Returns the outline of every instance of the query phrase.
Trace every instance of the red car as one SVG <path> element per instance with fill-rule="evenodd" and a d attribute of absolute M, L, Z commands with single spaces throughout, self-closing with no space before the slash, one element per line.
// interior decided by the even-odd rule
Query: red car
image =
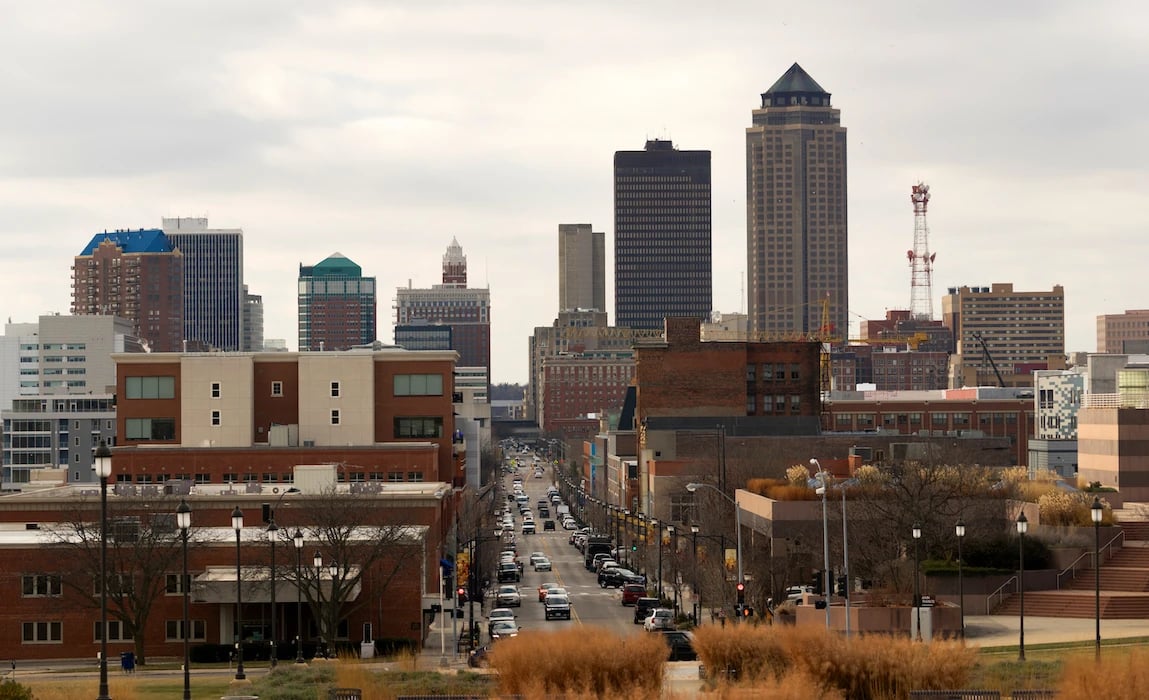
<path fill-rule="evenodd" d="M 625 584 L 622 588 L 622 606 L 634 605 L 638 599 L 647 596 L 647 592 L 645 586 L 641 584 Z"/>

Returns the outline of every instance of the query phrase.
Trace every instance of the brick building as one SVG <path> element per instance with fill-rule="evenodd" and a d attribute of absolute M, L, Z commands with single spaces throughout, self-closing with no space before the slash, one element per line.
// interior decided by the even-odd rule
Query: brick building
<path fill-rule="evenodd" d="M 182 563 L 173 515 L 180 498 L 186 498 L 193 512 L 189 560 L 191 645 L 218 654 L 231 645 L 236 624 L 236 534 L 230 525 L 232 510 L 239 506 L 244 516 L 241 544 L 243 602 L 238 625 L 248 650 L 245 658 L 266 657 L 274 617 L 280 658 L 293 658 L 297 633 L 308 657 L 326 639 L 356 648 L 363 639 L 422 641 L 427 634 L 432 602 L 437 602 L 441 533 L 436 526 L 452 492 L 447 484 L 386 484 L 370 490 L 332 483 L 330 489 L 292 494 L 274 489 L 229 495 L 223 486 L 195 485 L 183 496 L 155 486 L 109 491 L 109 569 L 142 591 L 153 579 L 158 587 L 144 629 L 133 633 L 114 613 L 115 603 L 109 603 L 108 658 L 135 649 L 137 638 L 147 656 L 182 656 Z M 99 489 L 65 488 L 0 496 L 0 592 L 7 604 L 0 610 L 0 654 L 15 659 L 96 658 L 100 646 L 99 605 L 90 580 L 98 574 L 98 534 L 84 546 L 64 543 L 76 539 L 74 523 L 99 523 Z M 357 530 L 393 537 L 384 549 L 349 546 L 319 534 L 329 523 L 323 514 L 336 501 L 354 510 Z M 338 626 L 322 639 L 316 621 L 319 604 L 339 600 Z M 276 524 L 275 607 L 271 603 L 271 543 L 260 511 L 273 506 Z M 341 563 L 333 579 L 329 569 L 314 570 L 311 559 L 318 551 L 327 563 Z M 291 538 L 297 528 L 305 535 L 300 568 Z M 303 629 L 296 628 L 297 614 L 302 615 Z"/>
<path fill-rule="evenodd" d="M 630 351 L 613 356 L 581 355 L 564 355 L 548 357 L 543 361 L 541 389 L 542 401 L 538 419 L 540 429 L 546 434 L 556 432 L 558 421 L 573 419 L 620 408 L 634 373 L 634 360 Z"/>
<path fill-rule="evenodd" d="M 276 483 L 289 478 L 291 465 L 337 463 L 343 481 L 431 482 L 442 481 L 463 487 L 465 448 L 454 426 L 453 389 L 454 352 L 420 352 L 392 349 L 380 351 L 231 354 L 117 354 L 117 447 L 115 451 L 113 480 L 145 483 L 181 477 L 199 483 Z"/>

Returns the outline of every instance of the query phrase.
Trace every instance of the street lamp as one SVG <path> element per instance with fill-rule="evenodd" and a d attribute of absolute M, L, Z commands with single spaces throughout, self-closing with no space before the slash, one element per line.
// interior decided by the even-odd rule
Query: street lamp
<path fill-rule="evenodd" d="M 1095 659 L 1099 662 L 1101 653 L 1100 606 L 1100 538 L 1099 529 L 1103 514 L 1103 507 L 1098 496 L 1095 496 L 1090 512 L 1095 532 L 1095 557 L 1094 561 L 1095 575 Z"/>
<path fill-rule="evenodd" d="M 677 574 L 677 537 L 674 525 L 667 525 L 667 531 L 671 541 L 672 569 L 672 586 L 674 593 L 674 606 L 675 616 L 677 617 L 679 610 L 679 602 Z"/>
<path fill-rule="evenodd" d="M 276 646 L 277 634 L 276 593 L 276 583 L 275 579 L 276 567 L 275 548 L 278 528 L 272 515 L 267 527 L 268 538 L 270 543 L 270 571 L 269 575 L 270 589 L 271 630 L 270 651 L 270 667 L 274 669 L 277 665 L 277 650 Z"/>
<path fill-rule="evenodd" d="M 182 544 L 182 572 L 181 587 L 183 595 L 183 651 L 184 655 L 183 666 L 183 700 L 191 700 L 190 679 L 189 618 L 189 595 L 190 583 L 188 569 L 188 541 L 191 522 L 191 509 L 185 498 L 181 500 L 176 510 L 176 523 L 181 532 Z"/>
<path fill-rule="evenodd" d="M 297 528 L 293 536 L 292 540 L 296 553 L 296 576 L 297 598 L 297 628 L 296 643 L 297 651 L 295 664 L 305 664 L 302 647 L 302 550 L 305 543 L 303 534 L 300 528 Z"/>
<path fill-rule="evenodd" d="M 319 611 L 316 622 L 320 640 L 325 646 L 326 642 L 324 639 L 322 627 L 323 623 L 322 604 L 321 577 L 323 562 L 322 553 L 317 549 L 313 556 L 313 565 L 316 575 L 316 610 Z M 324 650 L 323 658 L 327 658 L 326 650 Z M 317 652 L 316 657 L 319 657 Z"/>
<path fill-rule="evenodd" d="M 707 488 L 715 491 L 728 501 L 734 505 L 736 524 L 736 549 L 737 579 L 738 583 L 744 583 L 743 570 L 742 541 L 740 521 L 740 507 L 736 499 L 731 497 L 717 487 L 707 483 L 688 483 L 685 488 L 689 493 L 694 493 L 700 488 Z"/>
<path fill-rule="evenodd" d="M 701 600 L 698 585 L 697 539 L 699 531 L 699 525 L 691 525 L 690 528 L 692 536 L 692 592 L 694 600 L 692 600 L 692 612 L 694 616 L 694 624 L 699 625 L 701 621 Z"/>
<path fill-rule="evenodd" d="M 915 522 L 912 528 L 912 536 L 914 540 L 915 554 L 914 587 L 914 592 L 913 603 L 916 613 L 916 633 L 917 641 L 922 641 L 921 620 L 921 602 L 919 589 L 920 581 L 920 542 L 922 535 L 922 529 L 920 524 Z"/>
<path fill-rule="evenodd" d="M 825 599 L 825 626 L 828 631 L 831 626 L 831 617 L 830 602 L 832 598 L 831 575 L 828 536 L 827 501 L 827 482 L 825 473 L 821 471 L 820 464 L 818 473 L 821 479 L 821 486 L 816 490 L 816 494 L 820 495 L 822 499 L 823 531 L 824 559 L 824 570 L 823 574 Z M 818 460 L 811 460 L 816 465 Z"/>
<path fill-rule="evenodd" d="M 848 527 L 846 503 L 846 489 L 845 484 L 841 485 L 842 497 L 843 553 L 843 573 L 845 580 L 845 585 L 842 593 L 844 600 L 845 619 L 844 626 L 844 633 L 847 639 L 850 635 L 850 600 L 849 591 L 850 581 L 848 551 Z M 828 545 L 828 531 L 826 517 L 826 503 L 829 473 L 825 472 L 816 458 L 810 458 L 810 464 L 817 468 L 817 475 L 821 483 L 820 491 L 823 498 L 824 536 L 824 546 Z M 829 626 L 829 597 L 827 597 L 827 629 Z M 825 565 L 829 569 L 828 548 L 826 546 Z M 827 585 L 827 596 L 829 596 L 829 570 L 826 575 Z"/>
<path fill-rule="evenodd" d="M 1025 589 L 1024 574 L 1024 537 L 1028 528 L 1028 522 L 1023 510 L 1019 515 L 1016 523 L 1017 531 L 1019 535 L 1019 589 L 1020 595 L 1019 600 L 1020 604 L 1019 615 L 1019 661 L 1025 661 L 1024 634 L 1024 593 Z"/>
<path fill-rule="evenodd" d="M 965 635 L 964 608 L 963 577 L 962 545 L 965 534 L 965 524 L 960 517 L 955 526 L 955 532 L 958 543 L 958 587 L 960 618 L 960 636 L 964 643 Z"/>
<path fill-rule="evenodd" d="M 657 594 L 661 605 L 662 595 L 662 558 L 663 554 L 661 528 L 661 522 L 656 518 L 650 518 L 651 525 L 656 529 L 656 540 L 658 548 L 657 583 Z"/>
<path fill-rule="evenodd" d="M 243 526 L 243 512 L 237 505 L 231 514 L 232 526 L 235 532 L 236 542 L 236 556 L 237 598 L 235 614 L 237 661 L 235 680 L 242 681 L 246 679 L 243 664 L 243 634 L 241 618 L 242 610 L 242 583 L 241 560 L 241 534 Z"/>
<path fill-rule="evenodd" d="M 101 641 L 98 700 L 110 700 L 107 671 L 107 507 L 107 485 L 112 467 L 112 453 L 106 442 L 101 442 L 94 453 L 94 469 L 100 481 L 101 502 L 100 529 L 101 556 L 100 573 L 101 631 L 100 635 Z"/>
<path fill-rule="evenodd" d="M 334 613 L 333 617 L 338 620 L 338 610 L 336 606 L 336 581 L 340 570 L 338 562 L 333 560 L 329 566 L 328 571 L 331 577 L 331 598 L 330 603 Z M 327 649 L 327 658 L 331 658 L 331 656 L 334 651 L 334 638 L 335 630 L 330 628 L 329 629 Z"/>

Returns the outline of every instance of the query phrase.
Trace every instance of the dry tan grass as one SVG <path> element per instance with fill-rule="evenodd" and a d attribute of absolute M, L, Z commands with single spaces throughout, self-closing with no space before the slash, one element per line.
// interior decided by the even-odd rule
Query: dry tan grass
<path fill-rule="evenodd" d="M 33 690 L 36 700 L 72 700 L 76 698 L 93 696 L 97 694 L 97 683 L 95 678 L 81 680 L 42 680 L 20 681 L 25 685 Z M 109 695 L 118 700 L 136 700 L 140 697 L 136 688 L 137 682 L 135 678 L 122 677 L 118 678 L 109 676 Z"/>
<path fill-rule="evenodd" d="M 491 665 L 498 673 L 501 692 L 528 698 L 549 696 L 611 698 L 617 697 L 640 698 L 656 698 L 662 690 L 664 662 L 668 652 L 664 641 L 656 635 L 639 635 L 623 637 L 602 628 L 580 627 L 544 635 L 521 634 L 517 637 L 501 641 L 491 649 Z"/>
<path fill-rule="evenodd" d="M 694 630 L 694 646 L 701 662 L 706 668 L 717 671 L 728 669 L 740 683 L 756 682 L 763 679 L 778 678 L 785 674 L 789 664 L 786 650 L 780 641 L 780 627 L 735 625 L 728 626 L 706 625 Z"/>
<path fill-rule="evenodd" d="M 1107 700 L 1141 700 L 1149 690 L 1149 652 L 1134 649 L 1127 654 L 1105 655 L 1098 664 L 1091 656 L 1078 656 L 1068 660 L 1058 689 L 1058 700 L 1096 700 L 1100 698 Z"/>

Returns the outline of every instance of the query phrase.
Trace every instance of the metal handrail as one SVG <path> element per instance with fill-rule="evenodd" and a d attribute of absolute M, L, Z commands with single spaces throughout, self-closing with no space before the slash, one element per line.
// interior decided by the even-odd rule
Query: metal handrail
<path fill-rule="evenodd" d="M 1061 590 L 1063 578 L 1068 574 L 1072 574 L 1072 578 L 1076 579 L 1077 564 L 1085 558 L 1093 558 L 1097 553 L 1092 551 L 1088 551 L 1083 553 L 1072 563 L 1065 569 L 1057 574 L 1056 580 L 1057 590 Z M 1122 539 L 1122 546 L 1124 546 L 1124 539 L 1125 535 L 1124 531 L 1119 528 L 1118 533 L 1099 549 L 1103 552 L 1113 547 L 1113 545 L 1118 539 Z M 1093 568 L 1097 568 L 1100 564 L 1094 561 Z M 1112 559 L 1114 555 L 1110 553 L 1106 560 Z"/>
<path fill-rule="evenodd" d="M 986 614 L 992 614 L 992 610 L 997 606 L 991 607 L 990 602 L 995 596 L 999 596 L 999 606 L 1003 601 L 1003 596 L 1000 595 L 1010 583 L 1014 583 L 1016 588 L 1018 585 L 1018 577 L 1015 575 L 1006 580 L 1000 587 L 986 597 Z"/>

